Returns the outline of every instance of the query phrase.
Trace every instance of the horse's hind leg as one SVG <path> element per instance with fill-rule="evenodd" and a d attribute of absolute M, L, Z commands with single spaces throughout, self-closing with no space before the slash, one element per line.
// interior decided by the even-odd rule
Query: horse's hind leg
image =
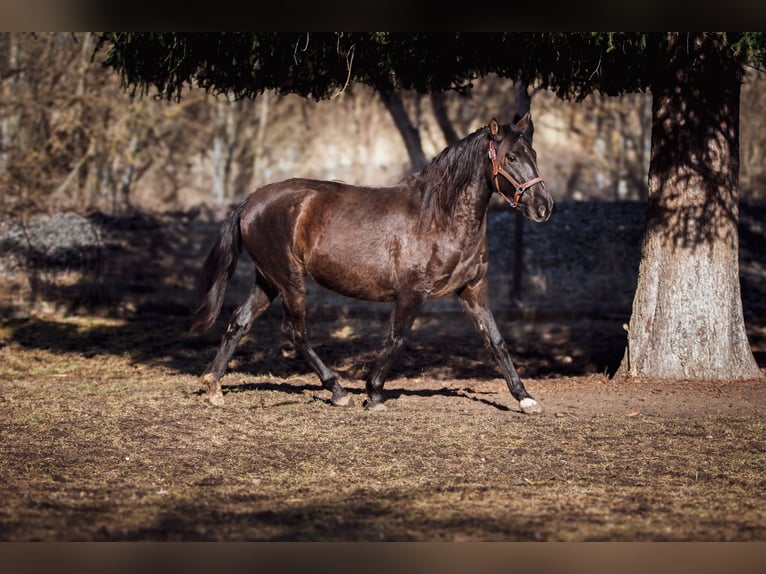
<path fill-rule="evenodd" d="M 426 299 L 426 294 L 414 293 L 407 296 L 401 296 L 396 302 L 392 311 L 389 331 L 383 349 L 367 379 L 366 388 L 369 398 L 364 407 L 368 410 L 385 410 L 383 395 L 383 388 L 386 377 L 394 361 L 403 347 L 413 324 L 417 312 Z"/>
<path fill-rule="evenodd" d="M 305 310 L 305 286 L 302 281 L 293 284 L 299 284 L 300 288 L 295 288 L 282 292 L 284 315 L 282 329 L 284 334 L 293 344 L 318 375 L 324 387 L 332 392 L 331 403 L 337 406 L 353 406 L 353 400 L 350 394 L 339 384 L 335 373 L 326 366 L 318 356 L 310 344 L 308 340 L 305 322 L 306 315 Z"/>
<path fill-rule="evenodd" d="M 223 336 L 215 357 L 205 370 L 201 378 L 206 387 L 208 399 L 212 404 L 219 406 L 224 402 L 220 381 L 237 346 L 242 337 L 251 329 L 256 318 L 262 314 L 276 297 L 277 291 L 262 278 L 256 274 L 255 282 L 247 298 L 235 311 Z"/>
<path fill-rule="evenodd" d="M 535 399 L 528 393 L 518 375 L 513 364 L 505 342 L 497 326 L 489 307 L 489 296 L 486 278 L 483 278 L 479 283 L 465 287 L 458 295 L 464 307 L 471 316 L 482 335 L 487 346 L 492 350 L 494 357 L 502 372 L 512 396 L 519 401 L 522 412 L 529 414 L 541 413 L 542 409 Z"/>

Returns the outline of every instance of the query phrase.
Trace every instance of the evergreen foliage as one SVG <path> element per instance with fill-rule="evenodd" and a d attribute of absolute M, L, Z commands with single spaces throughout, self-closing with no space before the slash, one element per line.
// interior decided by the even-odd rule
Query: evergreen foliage
<path fill-rule="evenodd" d="M 345 32 L 299 33 L 295 32 L 157 33 L 101 33 L 97 49 L 108 49 L 105 65 L 120 73 L 124 87 L 141 96 L 154 91 L 163 98 L 181 100 L 184 88 L 194 83 L 213 94 L 227 94 L 234 99 L 251 98 L 268 89 L 319 99 L 329 98 L 356 81 L 381 90 L 404 89 L 425 92 L 465 89 L 473 79 L 493 72 L 502 77 L 520 78 L 555 92 L 560 98 L 580 100 L 596 90 L 611 96 L 650 88 L 655 71 L 662 67 L 663 47 L 671 35 L 683 36 L 689 33 L 600 32 L 596 33 L 433 33 Z M 766 61 L 766 32 L 729 33 L 712 32 L 719 50 L 744 65 L 763 66 Z"/>

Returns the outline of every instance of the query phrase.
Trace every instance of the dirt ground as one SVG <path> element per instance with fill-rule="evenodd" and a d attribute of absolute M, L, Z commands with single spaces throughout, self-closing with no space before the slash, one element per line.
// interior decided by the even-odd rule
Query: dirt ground
<path fill-rule="evenodd" d="M 559 323 L 499 321 L 523 381 L 545 410 L 540 416 L 522 414 L 464 315 L 427 316 L 417 321 L 411 340 L 386 384 L 388 411 L 368 413 L 362 409 L 364 377 L 381 343 L 386 324 L 377 318 L 349 316 L 309 323 L 316 349 L 354 394 L 355 407 L 331 407 L 328 393 L 279 334 L 279 314 L 268 311 L 240 346 L 223 381 L 226 405 L 213 408 L 201 395 L 198 375 L 212 355 L 224 324 L 211 334 L 195 338 L 187 333 L 188 317 L 146 314 L 129 319 L 43 315 L 0 323 L 0 540 L 113 540 L 531 541 L 766 540 L 766 384 L 762 381 L 703 382 L 619 381 L 609 378 L 622 355 L 621 325 L 606 321 Z M 766 329 L 750 327 L 751 344 L 761 367 L 766 367 Z"/>

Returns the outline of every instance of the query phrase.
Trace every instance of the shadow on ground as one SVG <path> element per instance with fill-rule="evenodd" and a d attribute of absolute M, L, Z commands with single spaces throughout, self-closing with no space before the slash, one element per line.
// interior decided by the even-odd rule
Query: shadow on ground
<path fill-rule="evenodd" d="M 59 354 L 75 354 L 83 358 L 111 355 L 129 357 L 132 363 L 164 367 L 181 374 L 199 375 L 214 355 L 226 321 L 221 319 L 211 333 L 199 336 L 191 335 L 188 330 L 190 318 L 143 313 L 129 320 L 104 320 L 80 321 L 37 317 L 4 321 L 8 344 L 15 344 L 27 349 L 40 349 Z M 523 377 L 547 377 L 559 375 L 580 375 L 611 371 L 620 361 L 622 350 L 619 325 L 596 325 L 580 322 L 571 324 L 500 321 L 517 368 Z M 497 378 L 499 373 L 479 334 L 462 314 L 447 314 L 440 316 L 425 316 L 417 322 L 407 345 L 393 368 L 389 378 L 399 377 L 412 378 L 426 375 L 444 378 Z M 369 317 L 341 317 L 334 321 L 322 320 L 310 325 L 311 339 L 317 352 L 327 364 L 345 378 L 362 379 L 375 362 L 386 331 L 386 320 L 377 316 Z M 259 319 L 250 334 L 243 339 L 234 355 L 229 372 L 251 375 L 271 375 L 277 378 L 289 378 L 313 373 L 281 335 L 281 310 L 276 306 Z"/>

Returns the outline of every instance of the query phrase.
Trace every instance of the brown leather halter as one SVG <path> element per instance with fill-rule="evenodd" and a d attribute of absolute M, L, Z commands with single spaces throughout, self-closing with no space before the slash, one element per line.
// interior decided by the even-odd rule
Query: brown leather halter
<path fill-rule="evenodd" d="M 494 141 L 490 139 L 488 155 L 492 162 L 493 178 L 497 192 L 512 208 L 516 208 L 521 197 L 526 190 L 538 183 L 544 183 L 543 178 L 539 177 L 530 180 L 523 183 L 518 182 L 502 167 L 501 162 L 498 161 Z M 510 199 L 501 191 L 499 181 L 499 175 L 501 175 L 513 186 L 514 190 L 513 200 Z"/>

